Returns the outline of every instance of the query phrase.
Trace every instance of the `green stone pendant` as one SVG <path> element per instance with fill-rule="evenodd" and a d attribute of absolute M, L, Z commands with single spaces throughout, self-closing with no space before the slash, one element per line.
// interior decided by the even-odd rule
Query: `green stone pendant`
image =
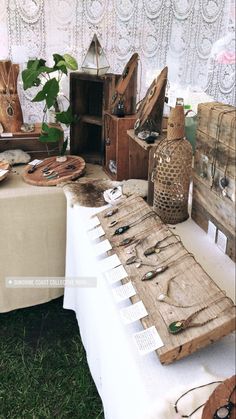
<path fill-rule="evenodd" d="M 125 226 L 119 227 L 119 228 L 115 230 L 114 235 L 120 235 L 122 234 L 130 228 L 129 225 L 127 225 Z"/>
<path fill-rule="evenodd" d="M 172 322 L 168 327 L 169 332 L 173 334 L 176 334 L 182 331 L 183 329 L 184 331 L 184 322 L 182 321 L 174 321 L 176 322 Z"/>
<path fill-rule="evenodd" d="M 145 273 L 141 279 L 142 281 L 149 280 L 153 279 L 157 274 L 157 272 L 155 271 L 149 271 Z"/>

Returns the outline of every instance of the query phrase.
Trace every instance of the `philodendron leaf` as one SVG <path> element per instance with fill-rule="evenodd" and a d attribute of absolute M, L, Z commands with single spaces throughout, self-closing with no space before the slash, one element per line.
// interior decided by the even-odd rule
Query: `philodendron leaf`
<path fill-rule="evenodd" d="M 42 134 L 47 133 L 49 131 L 49 127 L 47 123 L 43 122 L 42 125 L 42 129 L 41 127 Z"/>
<path fill-rule="evenodd" d="M 40 84 L 40 80 L 38 77 L 40 73 L 40 71 L 39 70 L 35 70 L 31 68 L 23 70 L 22 74 L 23 86 L 24 90 Z"/>
<path fill-rule="evenodd" d="M 61 71 L 65 74 L 67 75 L 68 73 L 66 66 L 66 62 L 64 60 L 60 60 L 56 65 L 56 69 Z"/>
<path fill-rule="evenodd" d="M 45 92 L 42 90 L 38 92 L 36 96 L 32 99 L 32 102 L 38 102 L 42 101 L 46 98 L 45 96 Z"/>
<path fill-rule="evenodd" d="M 64 61 L 63 56 L 60 55 L 55 53 L 54 55 L 53 53 L 53 58 L 55 63 L 55 67 L 57 65 L 59 61 Z"/>
<path fill-rule="evenodd" d="M 73 117 L 72 111 L 70 105 L 67 110 L 56 114 L 56 118 L 57 122 L 63 123 L 64 124 L 68 126 L 69 125 L 73 122 L 74 118 Z"/>
<path fill-rule="evenodd" d="M 59 92 L 59 82 L 54 77 L 46 82 L 43 88 L 43 93 L 44 91 L 46 103 L 48 108 L 51 108 L 54 104 L 56 99 Z"/>
<path fill-rule="evenodd" d="M 76 60 L 72 56 L 68 54 L 64 54 L 63 57 L 64 60 L 66 64 L 66 67 L 69 68 L 69 69 L 74 71 L 78 69 L 78 65 Z"/>
<path fill-rule="evenodd" d="M 42 127 L 42 133 L 39 137 L 39 140 L 44 143 L 51 142 L 57 142 L 61 140 L 63 134 L 61 130 L 55 127 L 48 127 L 47 125 L 47 132 L 43 129 L 43 125 Z"/>

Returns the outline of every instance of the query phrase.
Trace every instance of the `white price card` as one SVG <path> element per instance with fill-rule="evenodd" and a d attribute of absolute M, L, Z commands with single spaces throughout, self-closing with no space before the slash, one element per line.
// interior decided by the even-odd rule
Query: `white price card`
<path fill-rule="evenodd" d="M 210 240 L 214 243 L 215 243 L 216 237 L 217 228 L 216 227 L 211 221 L 208 221 L 208 231 L 207 233 Z"/>
<path fill-rule="evenodd" d="M 108 257 L 100 261 L 99 260 L 99 264 L 100 272 L 105 272 L 110 270 L 122 264 L 120 260 L 116 254 L 113 255 Z"/>
<path fill-rule="evenodd" d="M 218 230 L 217 235 L 217 239 L 216 243 L 220 250 L 224 252 L 225 254 L 226 252 L 227 242 L 227 238 L 225 234 L 220 230 Z"/>
<path fill-rule="evenodd" d="M 105 235 L 105 231 L 103 230 L 102 226 L 99 226 L 95 229 L 91 230 L 88 232 L 88 236 L 91 241 L 95 240 Z"/>
<path fill-rule="evenodd" d="M 1 133 L 0 136 L 4 138 L 9 137 L 13 137 L 13 133 L 9 132 L 3 132 L 5 133 Z"/>
<path fill-rule="evenodd" d="M 97 244 L 93 247 L 95 255 L 98 256 L 103 254 L 112 249 L 112 247 L 109 241 L 109 240 L 106 239 Z"/>
<path fill-rule="evenodd" d="M 98 226 L 99 224 L 100 226 L 100 222 L 97 216 L 93 217 L 89 220 L 89 221 L 87 225 L 87 231 L 92 229 Z"/>
<path fill-rule="evenodd" d="M 124 323 L 129 324 L 134 322 L 148 315 L 147 311 L 142 301 L 140 301 L 130 306 L 124 308 L 119 311 L 124 322 Z"/>
<path fill-rule="evenodd" d="M 114 297 L 117 302 L 120 302 L 125 300 L 135 295 L 136 293 L 136 291 L 131 281 L 129 281 L 129 282 L 123 285 L 112 289 L 112 292 Z"/>
<path fill-rule="evenodd" d="M 43 162 L 43 160 L 35 159 L 33 160 L 27 164 L 32 165 L 34 166 L 39 164 Z"/>
<path fill-rule="evenodd" d="M 154 351 L 159 348 L 164 346 L 163 342 L 159 334 L 154 326 L 151 327 L 143 331 L 133 334 L 133 337 L 137 346 L 139 353 L 143 355 Z"/>
<path fill-rule="evenodd" d="M 115 268 L 108 271 L 104 274 L 107 280 L 112 284 L 113 284 L 127 277 L 128 277 L 128 275 L 123 265 L 120 265 Z"/>

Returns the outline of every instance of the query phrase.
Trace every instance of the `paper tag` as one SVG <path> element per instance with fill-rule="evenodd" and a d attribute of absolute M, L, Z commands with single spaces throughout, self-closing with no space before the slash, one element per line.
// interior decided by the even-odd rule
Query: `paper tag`
<path fill-rule="evenodd" d="M 97 239 L 105 235 L 105 231 L 103 230 L 102 226 L 98 226 L 97 228 L 89 231 L 88 234 L 90 240 L 92 241 Z"/>
<path fill-rule="evenodd" d="M 176 95 L 171 95 L 170 97 L 169 95 L 168 101 L 168 105 L 169 107 L 173 107 L 173 109 L 176 105 Z"/>
<path fill-rule="evenodd" d="M 112 289 L 112 292 L 114 297 L 117 302 L 120 302 L 125 300 L 135 295 L 136 293 L 136 291 L 131 281 L 123 285 Z"/>
<path fill-rule="evenodd" d="M 9 170 L 4 169 L 0 169 L 0 176 L 2 176 L 9 172 Z"/>
<path fill-rule="evenodd" d="M 100 222 L 97 216 L 94 217 L 90 219 L 88 224 L 87 227 L 87 231 L 96 227 L 101 224 L 100 223 Z"/>
<path fill-rule="evenodd" d="M 159 348 L 164 346 L 159 334 L 154 326 L 151 327 L 143 331 L 133 334 L 133 337 L 137 346 L 138 350 L 140 354 L 144 355 L 153 351 L 154 351 Z"/>
<path fill-rule="evenodd" d="M 104 240 L 98 244 L 95 245 L 94 248 L 93 248 L 96 255 L 97 256 L 98 256 L 112 249 L 112 247 L 109 241 L 109 240 L 105 239 L 107 240 Z"/>
<path fill-rule="evenodd" d="M 134 322 L 148 315 L 147 311 L 142 301 L 140 301 L 128 307 L 126 307 L 120 310 L 120 313 L 124 323 L 129 324 Z"/>
<path fill-rule="evenodd" d="M 225 253 L 226 253 L 227 243 L 227 239 L 226 235 L 221 231 L 219 229 L 217 235 L 217 239 L 216 243 L 220 250 L 221 250 Z"/>
<path fill-rule="evenodd" d="M 31 165 L 35 165 L 34 166 L 39 164 L 43 162 L 43 160 L 41 160 L 35 159 L 27 164 Z"/>
<path fill-rule="evenodd" d="M 113 269 L 108 271 L 104 274 L 107 280 L 112 284 L 113 284 L 127 277 L 128 277 L 128 275 L 123 265 L 120 265 Z"/>
<path fill-rule="evenodd" d="M 8 132 L 10 133 L 6 132 L 1 134 L 0 135 L 0 136 L 4 138 L 5 137 L 13 137 L 13 133 Z"/>
<path fill-rule="evenodd" d="M 114 268 L 122 264 L 120 260 L 116 254 L 113 255 L 106 258 L 101 261 L 99 261 L 100 272 L 105 272 Z"/>
<path fill-rule="evenodd" d="M 216 237 L 217 228 L 216 227 L 211 221 L 208 221 L 208 231 L 207 233 L 210 240 L 215 243 Z"/>

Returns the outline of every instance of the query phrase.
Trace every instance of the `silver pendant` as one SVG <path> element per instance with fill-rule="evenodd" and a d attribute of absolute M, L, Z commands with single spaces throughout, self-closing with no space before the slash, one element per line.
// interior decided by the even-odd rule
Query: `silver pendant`
<path fill-rule="evenodd" d="M 8 104 L 7 110 L 6 111 L 8 116 L 13 117 L 14 113 L 13 106 L 12 108 L 11 104 Z"/>

